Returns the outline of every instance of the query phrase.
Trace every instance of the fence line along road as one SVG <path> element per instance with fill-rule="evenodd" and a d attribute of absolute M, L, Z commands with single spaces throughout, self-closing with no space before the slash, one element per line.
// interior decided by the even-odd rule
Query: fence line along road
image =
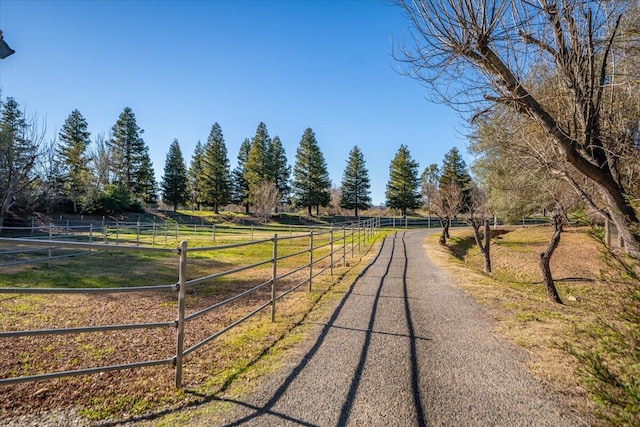
<path fill-rule="evenodd" d="M 121 364 L 6 378 L 0 379 L 0 386 L 19 383 L 157 365 L 173 365 L 175 370 L 175 387 L 182 387 L 182 370 L 184 357 L 192 353 L 226 332 L 267 308 L 271 307 L 271 320 L 275 319 L 278 300 L 305 285 L 311 291 L 314 278 L 328 271 L 333 274 L 335 264 L 345 266 L 348 253 L 353 258 L 362 245 L 371 244 L 381 227 L 381 221 L 374 218 L 337 228 L 332 227 L 284 236 L 273 234 L 270 238 L 215 246 L 189 247 L 186 241 L 182 241 L 177 248 L 139 246 L 140 238 L 135 245 L 119 245 L 82 241 L 56 240 L 29 238 L 0 238 L 0 245 L 12 248 L 0 253 L 0 257 L 4 254 L 15 254 L 18 248 L 30 248 L 23 251 L 27 253 L 35 248 L 49 251 L 53 248 L 94 251 L 125 251 L 176 254 L 180 257 L 176 283 L 131 287 L 95 288 L 20 288 L 0 287 L 0 294 L 28 295 L 37 294 L 74 294 L 175 291 L 177 295 L 177 318 L 158 322 L 143 322 L 126 324 L 96 325 L 68 328 L 2 331 L 0 337 L 7 339 L 62 334 L 69 335 L 108 331 L 128 331 L 149 328 L 176 328 L 176 353 L 168 357 L 154 360 L 135 361 Z M 191 287 L 222 277 L 257 268 L 272 263 L 272 273 L 270 279 L 226 299 L 192 313 L 186 313 L 185 304 L 186 290 Z M 184 348 L 187 323 L 209 312 L 268 287 L 271 287 L 271 297 L 268 301 L 188 348 Z M 224 271 L 187 280 L 187 272 L 189 261 L 188 254 L 192 252 L 216 252 L 230 249 L 268 243 L 272 244 L 272 256 L 249 265 L 240 265 Z M 285 278 L 307 269 L 308 273 L 304 279 L 278 294 L 276 285 Z M 279 255 L 278 247 L 292 241 L 308 239 L 308 249 Z M 308 261 L 283 272 L 279 268 L 279 261 L 308 254 Z"/>

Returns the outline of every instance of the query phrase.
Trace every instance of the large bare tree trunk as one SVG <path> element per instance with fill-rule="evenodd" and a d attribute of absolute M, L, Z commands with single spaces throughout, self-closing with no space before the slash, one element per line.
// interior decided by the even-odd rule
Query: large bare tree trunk
<path fill-rule="evenodd" d="M 555 286 L 550 267 L 550 261 L 552 256 L 560 241 L 562 229 L 562 217 L 556 214 L 552 218 L 553 235 L 545 252 L 540 254 L 540 267 L 547 297 L 551 301 L 556 303 L 563 304 Z"/>

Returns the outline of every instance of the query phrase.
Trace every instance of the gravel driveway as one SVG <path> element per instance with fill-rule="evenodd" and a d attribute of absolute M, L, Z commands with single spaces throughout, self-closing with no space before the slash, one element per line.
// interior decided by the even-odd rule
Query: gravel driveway
<path fill-rule="evenodd" d="M 317 326 L 317 339 L 310 341 L 300 357 L 291 361 L 287 369 L 271 378 L 245 401 L 234 401 L 236 406 L 224 425 L 279 426 L 407 426 L 411 425 L 484 426 L 582 426 L 580 419 L 561 407 L 527 371 L 527 354 L 494 334 L 494 326 L 479 307 L 459 289 L 451 285 L 447 276 L 427 259 L 423 247 L 427 231 L 397 232 L 386 238 L 378 255 L 348 291 L 328 322 Z"/>

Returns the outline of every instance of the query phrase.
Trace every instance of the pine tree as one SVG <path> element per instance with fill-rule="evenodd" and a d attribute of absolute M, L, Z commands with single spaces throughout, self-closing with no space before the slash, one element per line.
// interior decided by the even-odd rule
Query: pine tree
<path fill-rule="evenodd" d="M 250 204 L 249 199 L 249 187 L 248 183 L 244 177 L 245 169 L 251 147 L 251 141 L 247 138 L 241 144 L 237 158 L 237 165 L 232 174 L 232 187 L 231 202 L 245 207 L 245 213 L 249 214 L 249 208 Z"/>
<path fill-rule="evenodd" d="M 406 216 L 408 210 L 415 209 L 420 206 L 420 194 L 418 190 L 419 185 L 418 172 L 418 163 L 413 160 L 408 149 L 405 145 L 401 145 L 390 165 L 390 177 L 387 185 L 386 194 L 387 206 L 401 210 L 403 216 Z"/>
<path fill-rule="evenodd" d="M 231 178 L 230 177 L 230 167 L 221 127 L 217 122 L 212 127 L 206 144 L 205 145 L 203 166 L 203 189 L 205 196 L 205 204 L 213 206 L 216 214 L 219 214 L 219 207 L 223 206 L 229 202 Z"/>
<path fill-rule="evenodd" d="M 354 213 L 357 218 L 360 209 L 367 209 L 371 206 L 370 187 L 370 181 L 366 167 L 363 154 L 356 144 L 350 152 L 347 166 L 344 172 L 342 182 L 342 189 L 340 201 L 340 206 L 345 209 L 355 209 Z"/>
<path fill-rule="evenodd" d="M 157 198 L 158 186 L 155 178 L 155 174 L 151 160 L 148 152 L 148 148 L 145 146 L 140 158 L 140 165 L 134 176 L 135 178 L 133 190 L 133 196 L 140 199 L 148 204 L 153 204 L 157 203 Z"/>
<path fill-rule="evenodd" d="M 471 202 L 471 194 L 473 183 L 465 162 L 462 158 L 457 148 L 455 147 L 446 153 L 443 160 L 442 171 L 439 182 L 440 188 L 444 188 L 448 185 L 453 184 L 458 187 L 462 194 L 462 212 L 468 212 Z"/>
<path fill-rule="evenodd" d="M 90 143 L 87 121 L 76 108 L 68 117 L 62 127 L 58 135 L 60 141 L 56 151 L 56 164 L 65 196 L 69 198 L 73 203 L 74 213 L 78 211 L 77 207 L 78 201 L 87 193 L 89 185 L 90 177 L 88 166 L 88 159 L 86 154 L 87 148 Z"/>
<path fill-rule="evenodd" d="M 139 172 L 145 159 L 145 153 L 148 156 L 147 150 L 144 142 L 140 136 L 143 130 L 138 127 L 134 114 L 130 108 L 126 107 L 119 117 L 112 129 L 112 138 L 107 142 L 112 154 L 111 168 L 116 182 L 123 184 L 131 196 L 140 196 L 139 192 L 140 186 L 137 182 Z M 148 175 L 146 172 L 142 175 Z"/>
<path fill-rule="evenodd" d="M 9 96 L 4 103 L 0 103 L 0 226 L 2 226 L 5 216 L 17 201 L 17 196 L 24 192 L 36 178 L 33 174 L 34 165 L 38 155 L 38 143 L 30 137 L 31 126 L 26 121 L 23 113 L 19 110 L 17 102 Z"/>
<path fill-rule="evenodd" d="M 177 139 L 174 139 L 167 154 L 164 168 L 164 172 L 162 184 L 162 198 L 164 202 L 173 206 L 173 212 L 177 210 L 178 205 L 186 202 L 188 198 L 187 188 L 188 184 L 187 172 L 182 153 Z"/>
<path fill-rule="evenodd" d="M 205 199 L 203 179 L 204 157 L 204 148 L 201 142 L 199 140 L 195 147 L 194 151 L 188 172 L 189 183 L 189 194 L 191 202 L 196 204 L 196 209 L 200 210 L 201 206 Z"/>
<path fill-rule="evenodd" d="M 268 146 L 267 153 L 267 173 L 269 181 L 274 184 L 280 196 L 280 204 L 285 204 L 289 202 L 289 196 L 291 189 L 290 184 L 291 166 L 289 166 L 284 148 L 279 137 L 276 135 Z"/>
<path fill-rule="evenodd" d="M 258 187 L 263 183 L 269 181 L 268 162 L 268 148 L 271 143 L 271 139 L 269 135 L 265 124 L 261 121 L 257 128 L 256 133 L 251 142 L 251 147 L 248 154 L 247 160 L 244 166 L 244 172 L 243 176 L 248 185 L 249 191 L 249 200 L 251 200 Z"/>
<path fill-rule="evenodd" d="M 330 201 L 330 191 L 331 183 L 328 175 L 327 166 L 323 155 L 319 147 L 314 134 L 311 128 L 307 128 L 303 135 L 296 153 L 296 161 L 293 170 L 293 195 L 296 205 L 307 207 L 309 215 L 312 215 L 312 207 L 316 207 L 316 214 L 319 214 L 319 206 L 327 206 Z"/>

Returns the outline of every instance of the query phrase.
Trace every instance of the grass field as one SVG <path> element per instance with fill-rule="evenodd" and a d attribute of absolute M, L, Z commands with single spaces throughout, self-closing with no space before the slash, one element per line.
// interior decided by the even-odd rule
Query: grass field
<path fill-rule="evenodd" d="M 293 331 L 315 306 L 327 296 L 344 275 L 364 266 L 360 261 L 376 239 L 371 239 L 365 247 L 363 234 L 362 251 L 347 252 L 346 267 L 339 262 L 332 277 L 328 272 L 314 279 L 311 293 L 304 286 L 278 302 L 276 321 L 272 323 L 267 309 L 185 358 L 183 390 L 174 390 L 174 369 L 169 365 L 100 373 L 93 375 L 1 386 L 0 418 L 58 408 L 79 407 L 80 414 L 94 420 L 113 417 L 124 418 L 187 405 L 229 388 L 238 376 L 251 370 L 262 357 L 273 357 L 300 338 Z M 0 378 L 168 358 L 175 356 L 175 329 L 170 327 L 124 331 L 113 331 L 37 337 L 8 338 L 0 353 Z M 168 290 L 148 293 L 46 295 L 0 294 L 0 322 L 6 331 L 136 323 L 173 321 L 177 315 L 176 292 Z M 175 284 L 178 278 L 178 256 L 173 253 L 119 251 L 116 245 L 107 252 L 55 260 L 49 269 L 46 263 L 16 265 L 3 268 L 0 278 L 0 287 L 91 287 L 95 288 Z M 192 313 L 271 279 L 272 263 L 261 267 L 208 281 L 192 288 L 186 299 L 187 313 Z M 272 258 L 273 242 L 267 241 L 261 244 L 228 249 L 191 252 L 188 257 L 188 280 Z M 213 311 L 188 323 L 185 332 L 185 349 L 270 300 L 270 286 Z M 306 233 L 303 238 L 278 241 L 278 256 L 286 256 L 309 249 L 309 239 Z M 308 262 L 308 252 L 278 261 L 279 272 L 284 273 Z M 306 269 L 278 281 L 278 294 L 307 279 L 309 273 Z M 196 248 L 211 245 L 209 233 L 201 235 L 196 231 L 178 237 L 189 240 L 189 247 Z M 313 252 L 315 260 L 325 257 L 329 252 L 329 238 L 326 233 L 315 237 L 314 247 L 325 246 Z M 176 248 L 175 241 L 156 242 L 156 247 Z M 330 259 L 326 258 L 313 267 L 317 271 L 328 265 Z M 250 227 L 243 230 L 245 240 L 250 240 Z"/>
<path fill-rule="evenodd" d="M 638 415 L 634 408 L 600 403 L 601 399 L 592 390 L 593 379 L 588 373 L 589 367 L 571 355 L 567 348 L 576 347 L 600 351 L 603 347 L 602 337 L 590 332 L 602 328 L 602 320 L 617 323 L 623 296 L 619 288 L 601 280 L 601 273 L 607 269 L 595 240 L 590 236 L 587 228 L 567 228 L 552 259 L 551 268 L 564 305 L 547 302 L 538 265 L 539 255 L 544 249 L 552 233 L 549 227 L 541 226 L 499 231 L 492 239 L 493 274 L 482 273 L 482 257 L 474 243 L 471 231 L 467 229 L 455 229 L 447 246 L 438 245 L 436 237 L 432 238 L 425 247 L 432 258 L 450 273 L 454 280 L 488 309 L 488 313 L 496 320 L 498 332 L 531 353 L 530 367 L 534 374 L 556 392 L 561 400 L 584 415 L 586 424 L 595 425 L 637 425 Z M 637 353 L 628 355 L 606 354 L 604 362 L 612 366 L 620 363 L 638 367 Z"/>

